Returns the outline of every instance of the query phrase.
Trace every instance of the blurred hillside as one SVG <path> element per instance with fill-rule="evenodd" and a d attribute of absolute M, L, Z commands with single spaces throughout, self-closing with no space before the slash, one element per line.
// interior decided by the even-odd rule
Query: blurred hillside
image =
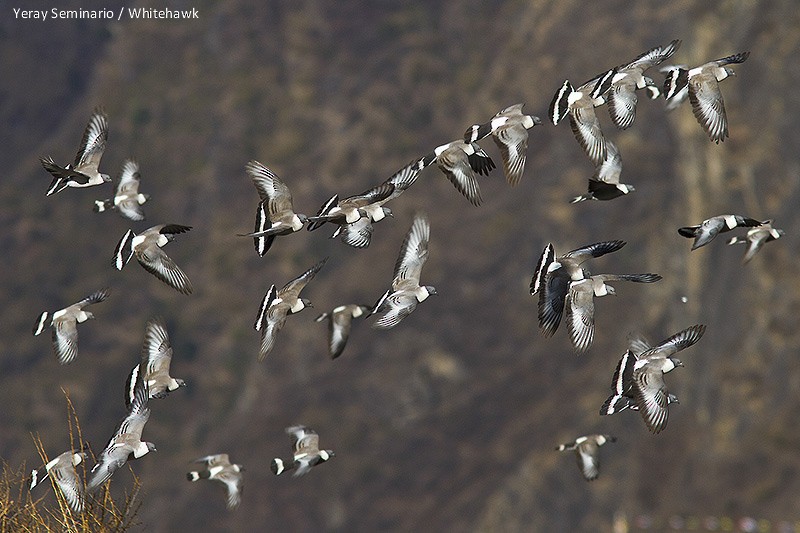
<path fill-rule="evenodd" d="M 794 0 L 702 2 L 471 1 L 434 3 L 299 0 L 270 2 L 177 0 L 168 7 L 199 10 L 200 20 L 22 21 L 5 5 L 0 16 L 0 162 L 5 170 L 0 187 L 0 242 L 5 255 L 0 360 L 0 454 L 11 465 L 39 463 L 30 433 L 38 434 L 53 457 L 68 447 L 65 389 L 74 403 L 85 436 L 98 454 L 124 415 L 123 383 L 139 357 L 146 319 L 165 316 L 175 352 L 171 373 L 190 384 L 164 400 L 154 400 L 145 435 L 159 451 L 131 464 L 142 483 L 140 517 L 147 531 L 610 531 L 614 512 L 726 514 L 798 519 L 795 497 L 800 491 L 800 364 L 798 233 L 800 194 L 800 92 L 800 14 Z M 481 181 L 484 205 L 474 209 L 434 167 L 391 206 L 395 217 L 377 224 L 371 247 L 359 251 L 327 238 L 332 228 L 279 238 L 265 257 L 259 259 L 250 240 L 234 236 L 251 229 L 258 197 L 243 168 L 250 158 L 264 162 L 288 183 L 298 212 L 313 214 L 332 194 L 356 194 L 384 180 L 400 167 L 517 101 L 545 122 L 531 131 L 525 176 L 513 190 L 498 169 Z M 567 203 L 584 190 L 593 169 L 567 126 L 546 121 L 548 103 L 565 78 L 578 83 L 676 37 L 684 41 L 672 62 L 693 65 L 747 49 L 751 55 L 722 86 L 731 137 L 718 146 L 709 141 L 686 105 L 668 114 L 662 102 L 640 98 L 636 122 L 625 132 L 614 129 L 605 108 L 597 109 L 605 134 L 620 146 L 624 178 L 637 192 L 610 202 Z M 551 340 L 540 335 L 528 286 L 535 262 L 548 241 L 561 253 L 590 242 L 624 238 L 628 246 L 589 265 L 593 272 L 657 272 L 665 278 L 655 285 L 619 284 L 618 295 L 597 301 L 597 338 L 588 353 L 576 357 L 563 326 Z M 681 358 L 687 366 L 669 375 L 668 385 L 680 399 L 663 434 L 652 436 L 637 415 L 598 416 L 628 333 L 639 330 L 655 342 L 696 322 L 708 325 L 706 336 Z M 355 322 L 349 345 L 337 361 L 327 359 L 326 328 L 312 319 L 340 303 L 374 302 L 389 285 L 400 243 L 418 209 L 431 218 L 430 256 L 422 277 L 439 291 L 396 328 L 382 333 Z M 140 161 L 143 191 L 152 195 L 142 224 L 91 212 L 92 200 L 109 197 L 110 186 L 45 195 L 50 178 L 38 162 L 41 155 L 70 162 L 90 113 L 98 104 L 108 111 L 111 132 L 101 168 L 116 179 L 125 157 Z M 133 264 L 120 273 L 112 267 L 113 247 L 129 227 L 137 231 L 165 222 L 194 226 L 164 249 L 191 277 L 196 293 L 183 297 Z M 726 234 L 694 253 L 676 229 L 728 211 L 774 221 L 788 233 L 743 267 L 743 247 L 725 247 Z M 261 298 L 271 283 L 281 286 L 327 255 L 331 260 L 303 293 L 315 307 L 289 319 L 267 361 L 257 363 L 259 336 L 251 327 Z M 80 326 L 79 358 L 67 367 L 58 366 L 47 334 L 34 338 L 29 331 L 41 310 L 58 310 L 107 285 L 113 295 L 92 310 L 97 318 Z M 312 426 L 337 457 L 302 479 L 276 478 L 267 470 L 271 457 L 289 453 L 284 427 L 299 423 Z M 223 488 L 185 481 L 191 459 L 223 451 L 247 468 L 242 507 L 231 514 L 224 507 Z M 582 479 L 571 456 L 552 451 L 557 444 L 596 430 L 614 434 L 619 442 L 602 448 L 602 476 L 590 484 Z M 84 0 L 69 7 L 119 9 L 119 3 Z M 111 480 L 115 491 L 124 491 L 132 475 L 122 470 Z M 482 144 L 499 165 L 497 148 L 488 140 Z M 154 7 L 140 0 L 124 7 Z"/>

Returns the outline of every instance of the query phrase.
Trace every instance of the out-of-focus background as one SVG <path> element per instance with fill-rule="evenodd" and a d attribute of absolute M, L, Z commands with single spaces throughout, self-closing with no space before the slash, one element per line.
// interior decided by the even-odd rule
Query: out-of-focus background
<path fill-rule="evenodd" d="M 64 9 L 197 8 L 192 20 L 65 20 L 21 20 L 11 8 L 50 9 L 48 2 L 0 5 L 0 240 L 3 256 L 0 368 L 0 456 L 12 466 L 39 463 L 31 435 L 39 435 L 52 457 L 69 446 L 65 389 L 74 403 L 84 436 L 98 454 L 125 413 L 122 385 L 139 356 L 147 319 L 164 316 L 175 351 L 172 373 L 190 384 L 163 400 L 154 400 L 144 435 L 159 451 L 131 464 L 142 483 L 140 518 L 147 531 L 443 531 L 610 531 L 613 516 L 756 516 L 772 522 L 800 519 L 800 424 L 798 205 L 800 201 L 800 61 L 800 13 L 794 0 L 704 2 L 465 1 L 461 2 L 175 0 L 166 4 L 68 1 Z M 265 257 L 257 257 L 251 240 L 234 236 L 252 228 L 258 196 L 243 167 L 252 158 L 267 164 L 290 186 L 297 211 L 312 215 L 332 194 L 350 195 L 372 187 L 409 162 L 518 101 L 545 123 L 531 130 L 525 175 L 517 188 L 508 187 L 499 168 L 481 181 L 484 205 L 473 208 L 433 166 L 392 207 L 395 217 L 377 224 L 371 247 L 359 251 L 327 238 L 331 228 L 279 238 Z M 546 107 L 565 78 L 576 84 L 677 37 L 684 42 L 671 62 L 693 65 L 749 49 L 752 56 L 722 83 L 731 137 L 719 146 L 709 141 L 686 104 L 672 113 L 642 96 L 634 126 L 619 132 L 599 107 L 601 125 L 623 154 L 623 180 L 637 191 L 612 202 L 567 203 L 585 190 L 593 168 L 565 123 L 553 128 Z M 552 339 L 541 337 L 528 287 L 535 262 L 549 241 L 559 254 L 590 242 L 624 238 L 628 246 L 590 264 L 593 273 L 658 272 L 665 279 L 654 285 L 619 284 L 618 295 L 597 301 L 597 338 L 587 354 L 576 356 L 563 326 Z M 701 341 L 682 355 L 685 366 L 668 376 L 668 386 L 680 399 L 663 434 L 651 436 L 636 413 L 598 416 L 629 332 L 642 332 L 654 342 L 697 322 L 709 326 Z M 392 331 L 379 332 L 358 321 L 343 356 L 329 361 L 325 325 L 312 321 L 318 313 L 343 303 L 373 303 L 389 285 L 399 246 L 416 210 L 427 212 L 432 223 L 430 253 L 422 278 L 440 291 Z M 151 195 L 145 223 L 92 212 L 92 201 L 110 196 L 111 185 L 44 196 L 51 179 L 38 162 L 41 155 L 70 162 L 94 106 L 107 110 L 111 130 L 101 169 L 117 178 L 123 159 L 133 157 L 141 164 L 142 190 Z M 183 297 L 133 263 L 120 273 L 112 265 L 113 248 L 125 231 L 169 222 L 194 226 L 165 249 L 194 282 L 195 294 Z M 282 285 L 327 255 L 331 260 L 303 293 L 315 307 L 289 319 L 267 361 L 257 362 L 259 335 L 251 328 L 260 300 L 270 284 Z M 743 267 L 744 247 L 726 247 L 727 233 L 694 253 L 676 229 L 725 212 L 772 220 L 788 233 Z M 57 364 L 48 336 L 32 337 L 31 328 L 40 311 L 61 309 L 106 285 L 112 297 L 91 309 L 97 318 L 80 326 L 80 354 L 70 366 Z M 311 425 L 337 457 L 300 479 L 272 476 L 268 461 L 289 451 L 285 425 Z M 225 510 L 222 486 L 186 482 L 190 460 L 222 451 L 247 468 L 243 501 L 237 512 Z M 584 482 L 571 455 L 554 452 L 555 446 L 587 432 L 612 433 L 619 441 L 603 448 L 601 478 Z M 126 468 L 112 478 L 114 490 L 123 493 L 133 482 Z M 483 146 L 500 163 L 495 145 L 487 139 Z"/>

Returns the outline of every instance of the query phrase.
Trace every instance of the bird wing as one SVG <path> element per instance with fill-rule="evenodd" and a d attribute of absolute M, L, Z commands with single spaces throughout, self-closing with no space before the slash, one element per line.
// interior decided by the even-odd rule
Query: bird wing
<path fill-rule="evenodd" d="M 727 123 L 724 101 L 717 81 L 713 74 L 706 72 L 689 78 L 688 93 L 694 115 L 703 128 L 714 142 L 718 143 L 728 136 Z"/>
<path fill-rule="evenodd" d="M 579 353 L 587 350 L 593 341 L 594 331 L 594 296 L 591 279 L 571 282 L 566 297 L 566 304 L 567 312 L 566 317 L 569 334 L 574 347 Z"/>
<path fill-rule="evenodd" d="M 500 150 L 507 182 L 513 186 L 518 184 L 524 171 L 525 166 L 528 142 L 528 131 L 521 123 L 515 122 L 508 125 L 499 127 L 493 135 L 494 140 Z"/>
<path fill-rule="evenodd" d="M 706 327 L 705 325 L 693 325 L 677 333 L 641 354 L 640 358 L 643 359 L 657 357 L 668 357 L 689 347 L 696 343 L 704 334 Z"/>
<path fill-rule="evenodd" d="M 430 234 L 430 224 L 426 215 L 418 213 L 415 217 L 401 245 L 400 252 L 394 268 L 393 287 L 401 283 L 406 280 L 411 280 L 418 284 L 420 279 L 422 268 L 428 256 L 428 246 Z"/>
<path fill-rule="evenodd" d="M 620 81 L 614 84 L 609 92 L 609 112 L 613 122 L 620 129 L 625 129 L 632 125 L 635 117 L 638 98 L 636 94 L 636 84 L 633 78 L 627 76 Z"/>
<path fill-rule="evenodd" d="M 668 417 L 668 393 L 664 380 L 662 371 L 647 364 L 633 372 L 635 400 L 644 421 L 650 431 L 658 434 L 666 425 Z"/>
<path fill-rule="evenodd" d="M 459 192 L 469 200 L 472 204 L 476 206 L 480 205 L 482 200 L 478 183 L 474 172 L 470 164 L 468 154 L 458 145 L 454 145 L 444 150 L 437 158 L 437 164 L 442 171 Z"/>
<path fill-rule="evenodd" d="M 380 329 L 390 329 L 398 324 L 415 310 L 418 302 L 417 298 L 411 293 L 404 291 L 397 293 L 393 293 L 384 299 L 382 309 L 386 309 L 385 313 L 372 325 L 373 328 Z"/>
<path fill-rule="evenodd" d="M 293 203 L 292 196 L 288 188 L 285 184 L 275 173 L 258 161 L 252 160 L 245 165 L 246 173 L 250 176 L 253 183 L 257 190 L 261 200 L 267 202 L 271 220 L 275 221 L 278 214 L 293 212 Z"/>
<path fill-rule="evenodd" d="M 569 115 L 571 127 L 574 134 L 580 145 L 591 160 L 596 165 L 602 162 L 606 156 L 606 141 L 601 129 L 600 124 L 592 104 L 587 105 L 575 106 L 570 109 Z"/>
<path fill-rule="evenodd" d="M 619 180 L 622 168 L 622 161 L 620 153 L 615 143 L 607 139 L 606 144 L 607 153 L 606 157 L 600 164 L 596 166 L 595 171 L 591 179 L 602 182 L 612 184 L 620 184 Z"/>
<path fill-rule="evenodd" d="M 79 149 L 76 155 L 74 166 L 75 170 L 88 170 L 96 172 L 101 158 L 105 149 L 108 135 L 108 129 L 107 116 L 103 111 L 95 111 L 85 129 Z"/>
<path fill-rule="evenodd" d="M 585 441 L 576 448 L 576 455 L 578 464 L 586 480 L 590 481 L 596 479 L 599 475 L 599 469 L 600 465 L 598 449 L 597 445 L 593 442 Z"/>
<path fill-rule="evenodd" d="M 177 265 L 160 247 L 153 246 L 143 251 L 139 250 L 135 251 L 135 255 L 139 263 L 149 272 L 163 282 L 184 294 L 191 294 L 193 290 L 192 284 L 186 275 Z"/>
<path fill-rule="evenodd" d="M 52 336 L 53 347 L 58 359 L 61 364 L 67 364 L 73 361 L 77 355 L 78 341 L 77 323 L 74 316 L 69 318 L 65 317 L 60 317 L 54 321 Z"/>
<path fill-rule="evenodd" d="M 310 282 L 326 263 L 327 257 L 320 261 L 296 278 L 287 283 L 278 293 L 278 296 L 286 300 L 297 298 L 304 287 Z"/>
<path fill-rule="evenodd" d="M 129 159 L 123 162 L 122 170 L 116 192 L 117 195 L 127 194 L 132 195 L 137 195 L 140 183 L 140 177 L 139 166 L 137 162 Z"/>

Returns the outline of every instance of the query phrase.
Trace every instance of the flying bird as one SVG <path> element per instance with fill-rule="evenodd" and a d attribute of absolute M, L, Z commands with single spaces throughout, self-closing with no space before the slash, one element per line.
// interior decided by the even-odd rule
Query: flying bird
<path fill-rule="evenodd" d="M 227 507 L 232 510 L 238 507 L 241 501 L 242 485 L 242 473 L 244 470 L 243 465 L 230 463 L 228 454 L 215 454 L 200 458 L 194 461 L 196 463 L 205 463 L 205 467 L 203 470 L 191 471 L 187 473 L 187 479 L 192 482 L 202 479 L 207 479 L 224 483 L 227 489 Z"/>
<path fill-rule="evenodd" d="M 120 468 L 125 465 L 132 453 L 135 460 L 157 449 L 153 443 L 141 440 L 143 429 L 150 415 L 148 404 L 149 392 L 147 383 L 143 378 L 143 371 L 139 375 L 134 385 L 134 399 L 129 408 L 128 414 L 119 425 L 114 435 L 106 447 L 99 456 L 97 464 L 92 468 L 87 486 L 87 492 L 93 492 L 109 479 Z"/>
<path fill-rule="evenodd" d="M 261 163 L 255 160 L 250 160 L 245 167 L 245 171 L 251 179 L 261 199 L 258 205 L 254 232 L 244 234 L 238 236 L 250 236 L 254 238 L 255 249 L 260 256 L 264 256 L 271 246 L 276 236 L 289 234 L 299 231 L 307 221 L 306 215 L 294 213 L 292 194 L 283 181 L 272 171 Z"/>
<path fill-rule="evenodd" d="M 600 459 L 599 461 L 599 447 L 608 442 L 616 442 L 616 438 L 610 435 L 595 434 L 578 437 L 574 442 L 559 445 L 556 449 L 558 451 L 575 451 L 578 465 L 585 479 L 590 482 L 599 476 Z"/>
<path fill-rule="evenodd" d="M 643 352 L 635 362 L 632 375 L 634 397 L 640 413 L 646 425 L 651 432 L 657 434 L 665 428 L 668 418 L 669 393 L 664 380 L 664 374 L 669 372 L 675 368 L 684 365 L 674 355 L 698 342 L 707 328 L 703 325 L 694 325 L 679 332 L 657 345 Z"/>
<path fill-rule="evenodd" d="M 606 157 L 600 164 L 596 166 L 593 176 L 588 179 L 588 192 L 583 195 L 572 198 L 571 203 L 576 203 L 588 200 L 599 200 L 604 201 L 611 200 L 630 193 L 635 190 L 633 186 L 628 184 L 620 183 L 619 179 L 622 171 L 622 159 L 616 144 L 609 139 L 606 139 Z"/>
<path fill-rule="evenodd" d="M 668 100 L 679 96 L 682 89 L 688 85 L 688 96 L 692 106 L 693 114 L 714 143 L 722 142 L 728 135 L 727 121 L 723 97 L 718 83 L 736 73 L 725 65 L 744 63 L 748 58 L 751 52 L 743 52 L 708 62 L 695 68 L 687 69 L 678 68 L 668 71 L 664 84 L 665 96 Z"/>
<path fill-rule="evenodd" d="M 560 324 L 569 287 L 570 282 L 584 280 L 589 273 L 581 266 L 586 261 L 621 249 L 627 242 L 619 240 L 595 243 L 575 249 L 562 255 L 556 260 L 553 245 L 549 243 L 545 248 L 537 264 L 530 286 L 531 295 L 539 294 L 538 311 L 538 319 L 541 332 L 546 337 L 552 336 Z"/>
<path fill-rule="evenodd" d="M 625 129 L 631 126 L 635 118 L 637 99 L 636 90 L 648 88 L 651 96 L 656 99 L 659 95 L 659 91 L 652 79 L 644 76 L 644 72 L 650 68 L 659 64 L 672 56 L 681 44 L 681 40 L 674 40 L 665 46 L 657 46 L 642 54 L 629 63 L 619 67 L 613 77 L 608 95 L 608 102 L 609 112 L 613 122 L 619 129 Z"/>
<path fill-rule="evenodd" d="M 628 409 L 635 411 L 639 409 L 635 399 L 633 387 L 633 374 L 634 366 L 640 354 L 652 347 L 640 338 L 631 339 L 630 348 L 625 352 L 615 368 L 611 386 L 612 392 L 600 409 L 600 415 L 612 415 Z M 667 404 L 679 403 L 678 398 L 672 393 L 667 394 Z"/>
<path fill-rule="evenodd" d="M 339 357 L 343 351 L 348 340 L 353 319 L 367 315 L 371 309 L 369 306 L 356 304 L 349 304 L 336 307 L 332 311 L 323 313 L 316 317 L 315 322 L 321 322 L 327 319 L 329 328 L 329 351 L 331 359 L 335 359 Z"/>
<path fill-rule="evenodd" d="M 752 227 L 762 225 L 762 222 L 748 217 L 732 214 L 727 215 L 718 215 L 705 220 L 700 225 L 688 226 L 679 228 L 678 232 L 681 236 L 695 239 L 691 249 L 692 251 L 709 243 L 720 233 L 729 231 L 738 227 Z"/>
<path fill-rule="evenodd" d="M 57 193 L 68 187 L 81 188 L 98 185 L 111 181 L 111 177 L 98 171 L 99 164 L 106 146 L 108 134 L 108 123 L 106 114 L 102 110 L 96 109 L 91 117 L 86 127 L 77 153 L 74 162 L 63 167 L 57 165 L 51 157 L 44 157 L 40 159 L 42 166 L 54 177 L 48 189 L 47 196 Z"/>
<path fill-rule="evenodd" d="M 606 140 L 600 127 L 600 123 L 594 108 L 606 103 L 606 95 L 610 89 L 613 78 L 616 73 L 616 67 L 603 73 L 588 81 L 575 90 L 567 79 L 551 101 L 549 109 L 549 117 L 555 126 L 563 117 L 569 115 L 572 131 L 580 145 L 595 165 L 602 163 L 607 157 Z"/>
<path fill-rule="evenodd" d="M 391 289 L 387 290 L 374 307 L 370 314 L 383 314 L 372 326 L 378 329 L 388 329 L 394 327 L 404 318 L 416 309 L 418 303 L 437 293 L 433 286 L 419 285 L 422 268 L 428 258 L 428 246 L 430 234 L 430 226 L 427 216 L 423 214 L 417 214 L 401 246 L 400 253 L 395 265 L 394 276 Z"/>
<path fill-rule="evenodd" d="M 520 103 L 508 107 L 500 111 L 488 123 L 472 125 L 465 133 L 464 142 L 469 144 L 474 143 L 491 134 L 500 151 L 503 161 L 504 172 L 508 183 L 513 186 L 518 184 L 524 171 L 526 159 L 529 133 L 527 131 L 542 122 L 537 116 L 523 114 L 522 108 L 525 104 Z"/>
<path fill-rule="evenodd" d="M 369 246 L 374 229 L 373 222 L 379 221 L 388 216 L 393 216 L 391 210 L 384 205 L 388 202 L 399 196 L 415 182 L 423 165 L 423 159 L 416 159 L 400 169 L 380 186 L 388 185 L 392 186 L 392 192 L 384 198 L 371 203 L 359 210 L 364 215 L 356 221 L 340 223 L 331 238 L 340 237 L 343 243 L 356 248 L 364 248 Z"/>
<path fill-rule="evenodd" d="M 312 467 L 327 461 L 336 455 L 332 450 L 320 450 L 319 445 L 319 437 L 316 431 L 304 426 L 293 426 L 286 428 L 286 433 L 290 435 L 293 454 L 291 459 L 285 460 L 278 458 L 274 458 L 271 463 L 271 470 L 275 475 L 279 475 L 285 471 L 294 470 L 293 477 L 305 475 Z"/>
<path fill-rule="evenodd" d="M 141 206 L 150 198 L 150 196 L 139 192 L 140 180 L 141 178 L 138 163 L 129 159 L 124 161 L 120 179 L 114 197 L 106 200 L 96 200 L 94 204 L 93 211 L 99 213 L 108 210 L 116 210 L 124 217 L 134 221 L 144 220 L 145 216 Z"/>
<path fill-rule="evenodd" d="M 160 280 L 183 294 L 191 294 L 193 290 L 192 284 L 186 275 L 168 255 L 161 249 L 164 245 L 173 240 L 175 235 L 188 232 L 192 227 L 174 224 L 162 224 L 150 228 L 137 235 L 132 230 L 128 230 L 119 242 L 114 252 L 115 266 L 118 270 L 122 270 L 134 254 L 143 268 Z"/>
<path fill-rule="evenodd" d="M 785 235 L 785 231 L 781 229 L 777 229 L 772 226 L 772 220 L 768 220 L 761 223 L 761 225 L 754 227 L 748 231 L 745 237 L 734 237 L 729 240 L 727 244 L 732 244 L 745 243 L 749 245 L 741 263 L 745 264 L 750 261 L 765 243 L 775 240 Z"/>
<path fill-rule="evenodd" d="M 584 352 L 592 345 L 595 327 L 594 318 L 594 298 L 616 293 L 614 287 L 607 283 L 618 281 L 627 281 L 641 283 L 652 283 L 663 279 L 659 274 L 645 273 L 647 274 L 601 274 L 570 282 L 565 301 L 567 326 L 572 343 L 578 353 Z"/>
<path fill-rule="evenodd" d="M 51 314 L 45 311 L 40 315 L 33 327 L 33 334 L 37 336 L 42 333 L 47 326 L 47 320 L 51 319 L 49 325 L 53 327 L 52 338 L 53 350 L 61 364 L 69 364 L 77 357 L 78 343 L 78 337 L 77 324 L 95 317 L 92 313 L 84 310 L 86 306 L 104 301 L 109 295 L 111 290 L 104 288 L 78 302 Z"/>
<path fill-rule="evenodd" d="M 258 315 L 254 325 L 255 330 L 261 332 L 261 346 L 258 360 L 262 361 L 272 350 L 278 333 L 283 327 L 289 314 L 295 314 L 312 305 L 310 301 L 299 297 L 302 290 L 315 276 L 326 263 L 327 257 L 296 278 L 289 282 L 278 292 L 274 284 L 270 287 L 261 303 Z"/>
<path fill-rule="evenodd" d="M 75 467 L 86 460 L 86 452 L 77 453 L 73 450 L 69 450 L 52 459 L 43 466 L 31 472 L 30 483 L 30 490 L 33 490 L 36 486 L 49 477 L 53 480 L 61 492 L 70 508 L 78 514 L 83 511 L 85 498 L 85 490 L 83 482 Z"/>
<path fill-rule="evenodd" d="M 462 140 L 457 140 L 439 146 L 420 160 L 420 166 L 424 168 L 435 162 L 440 169 L 459 192 L 475 206 L 479 206 L 482 201 L 480 190 L 476 174 L 488 176 L 490 171 L 496 167 L 494 162 L 488 154 L 476 143 L 469 143 Z"/>
<path fill-rule="evenodd" d="M 163 319 L 155 318 L 148 321 L 146 325 L 145 338 L 142 349 L 141 362 L 134 367 L 129 375 L 126 387 L 126 405 L 129 409 L 135 400 L 135 392 L 134 387 L 138 380 L 139 373 L 143 371 L 143 379 L 148 384 L 149 398 L 164 398 L 171 392 L 187 385 L 183 379 L 174 378 L 169 374 L 173 351 Z"/>

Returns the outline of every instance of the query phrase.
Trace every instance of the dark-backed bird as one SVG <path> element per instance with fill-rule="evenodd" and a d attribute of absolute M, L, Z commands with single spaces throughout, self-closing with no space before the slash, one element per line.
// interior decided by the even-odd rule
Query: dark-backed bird
<path fill-rule="evenodd" d="M 742 261 L 743 264 L 749 262 L 762 247 L 766 243 L 777 239 L 785 235 L 785 231 L 781 229 L 777 229 L 772 226 L 772 220 L 768 220 L 761 223 L 761 225 L 751 228 L 744 237 L 733 237 L 726 243 L 730 245 L 733 244 L 746 243 L 748 246 Z"/>
<path fill-rule="evenodd" d="M 694 250 L 707 244 L 713 240 L 718 234 L 729 231 L 738 227 L 749 227 L 760 226 L 762 222 L 745 216 L 733 214 L 719 215 L 707 219 L 698 225 L 682 227 L 678 229 L 678 233 L 682 236 L 688 238 L 693 238 L 694 240 L 691 250 Z"/>
<path fill-rule="evenodd" d="M 682 89 L 688 85 L 688 95 L 695 117 L 714 143 L 722 142 L 728 135 L 727 120 L 723 97 L 718 83 L 736 73 L 725 65 L 744 63 L 749 56 L 750 52 L 743 52 L 708 62 L 695 68 L 687 69 L 676 68 L 667 72 L 667 77 L 664 84 L 665 96 L 668 100 L 679 95 Z"/>
<path fill-rule="evenodd" d="M 531 295 L 539 294 L 538 315 L 540 330 L 545 337 L 549 337 L 554 334 L 560 323 L 570 282 L 584 280 L 589 273 L 581 266 L 586 260 L 604 255 L 621 249 L 627 242 L 619 240 L 595 243 L 575 249 L 562 255 L 556 260 L 553 245 L 549 243 L 545 248 L 537 264 L 530 286 Z"/>
<path fill-rule="evenodd" d="M 600 164 L 596 166 L 594 174 L 588 179 L 588 190 L 586 194 L 573 198 L 570 203 L 576 203 L 588 200 L 597 200 L 604 201 L 611 200 L 630 193 L 635 190 L 633 186 L 628 184 L 620 183 L 619 179 L 622 171 L 622 159 L 616 144 L 609 139 L 606 139 L 606 157 Z"/>
<path fill-rule="evenodd" d="M 99 456 L 97 464 L 92 468 L 86 491 L 93 492 L 109 479 L 120 468 L 125 465 L 132 454 L 135 460 L 153 451 L 157 451 L 155 445 L 150 442 L 142 441 L 142 435 L 143 429 L 150 415 L 148 404 L 149 393 L 147 383 L 140 374 L 134 385 L 134 399 L 129 408 L 128 414 L 119 425 L 109 443 Z"/>
<path fill-rule="evenodd" d="M 308 299 L 300 298 L 300 292 L 310 282 L 326 263 L 327 257 L 296 278 L 286 284 L 283 288 L 278 291 L 273 283 L 262 300 L 254 326 L 255 330 L 261 332 L 261 345 L 258 360 L 262 361 L 273 349 L 278 332 L 282 329 L 289 314 L 296 314 L 312 304 Z"/>
<path fill-rule="evenodd" d="M 245 167 L 245 171 L 251 179 L 260 197 L 260 201 L 257 210 L 254 232 L 238 235 L 253 237 L 256 251 L 262 257 L 270 248 L 276 236 L 281 235 L 286 235 L 299 231 L 307 221 L 306 215 L 294 213 L 292 194 L 283 181 L 271 170 L 256 160 L 250 160 Z"/>
<path fill-rule="evenodd" d="M 78 337 L 77 324 L 95 317 L 92 313 L 84 310 L 86 306 L 104 301 L 111 294 L 107 287 L 92 294 L 78 302 L 51 314 L 45 311 L 40 315 L 33 327 L 33 335 L 40 335 L 48 325 L 47 320 L 51 319 L 49 325 L 53 327 L 52 338 L 53 350 L 61 364 L 67 364 L 73 361 L 77 355 L 78 345 Z"/>
<path fill-rule="evenodd" d="M 153 318 L 147 322 L 144 341 L 141 354 L 141 362 L 133 368 L 128 378 L 126 401 L 126 405 L 129 409 L 135 399 L 135 392 L 134 388 L 138 378 L 139 372 L 144 372 L 144 378 L 149 388 L 149 398 L 164 398 L 171 392 L 187 385 L 184 380 L 175 378 L 169 375 L 173 352 L 163 318 Z"/>
<path fill-rule="evenodd" d="M 54 177 L 47 192 L 47 196 L 57 193 L 68 187 L 81 188 L 98 185 L 111 181 L 110 176 L 99 172 L 99 164 L 106 146 L 108 134 L 108 123 L 106 114 L 102 110 L 96 109 L 91 117 L 85 129 L 74 163 L 62 167 L 58 165 L 49 157 L 44 157 L 40 159 L 42 166 Z"/>
<path fill-rule="evenodd" d="M 187 479 L 193 482 L 202 479 L 207 479 L 220 482 L 226 486 L 227 492 L 227 507 L 232 510 L 239 506 L 241 499 L 243 480 L 242 473 L 245 469 L 239 464 L 231 464 L 228 454 L 214 454 L 197 459 L 193 462 L 206 464 L 203 470 L 191 471 L 187 473 Z"/>
<path fill-rule="evenodd" d="M 128 230 L 119 242 L 114 253 L 115 267 L 121 271 L 134 255 L 143 268 L 160 280 L 183 294 L 191 294 L 193 290 L 192 284 L 186 275 L 168 255 L 161 249 L 164 245 L 173 240 L 175 235 L 188 232 L 192 227 L 174 224 L 162 224 L 150 228 L 137 235 L 132 230 Z"/>
<path fill-rule="evenodd" d="M 115 194 L 112 198 L 104 200 L 96 200 L 94 204 L 93 211 L 99 213 L 108 210 L 116 210 L 124 217 L 134 221 L 144 220 L 145 216 L 141 206 L 150 198 L 150 196 L 139 192 L 140 180 L 141 179 L 138 162 L 128 159 L 123 162 L 122 170 Z"/>
<path fill-rule="evenodd" d="M 520 103 L 508 107 L 500 111 L 488 123 L 472 125 L 465 133 L 464 142 L 471 144 L 491 135 L 501 153 L 505 175 L 508 183 L 513 186 L 518 184 L 524 171 L 527 153 L 528 139 L 528 130 L 542 123 L 538 117 L 524 114 L 521 108 L 525 105 Z"/>
<path fill-rule="evenodd" d="M 379 329 L 388 329 L 393 327 L 414 311 L 419 303 L 425 300 L 431 295 L 437 295 L 436 289 L 432 286 L 420 284 L 421 271 L 428 257 L 428 247 L 430 235 L 430 225 L 426 214 L 417 213 L 410 228 L 403 241 L 398 258 L 395 265 L 392 285 L 377 302 L 370 314 L 382 314 L 372 327 Z"/>
<path fill-rule="evenodd" d="M 30 490 L 34 489 L 37 485 L 49 477 L 56 484 L 70 508 L 77 513 L 81 513 L 84 507 L 85 489 L 83 481 L 75 467 L 85 460 L 86 456 L 84 452 L 76 453 L 73 449 L 61 454 L 38 469 L 32 470 L 30 478 Z"/>
<path fill-rule="evenodd" d="M 585 479 L 589 481 L 596 479 L 599 475 L 600 462 L 599 457 L 599 448 L 607 442 L 616 442 L 616 438 L 610 435 L 598 434 L 594 434 L 578 437 L 575 441 L 558 446 L 555 450 L 562 451 L 575 451 L 578 465 Z"/>
<path fill-rule="evenodd" d="M 348 340 L 353 319 L 367 315 L 371 309 L 369 306 L 357 304 L 349 304 L 336 307 L 332 311 L 323 313 L 314 319 L 317 322 L 328 321 L 329 338 L 329 351 L 331 359 L 335 359 L 340 356 L 344 349 Z"/>
<path fill-rule="evenodd" d="M 584 352 L 590 347 L 593 341 L 595 328 L 594 313 L 594 298 L 616 293 L 614 287 L 607 283 L 618 281 L 627 281 L 641 283 L 652 283 L 663 279 L 659 274 L 645 273 L 647 274 L 605 274 L 589 276 L 583 279 L 570 282 L 565 301 L 566 311 L 566 320 L 571 341 L 577 352 Z"/>
<path fill-rule="evenodd" d="M 312 467 L 327 461 L 335 455 L 332 450 L 320 450 L 319 445 L 319 436 L 316 431 L 304 426 L 294 426 L 286 428 L 286 433 L 290 435 L 293 454 L 292 459 L 284 460 L 280 458 L 274 458 L 271 463 L 271 470 L 276 476 L 286 471 L 294 470 L 293 476 L 297 477 L 308 473 Z"/>

